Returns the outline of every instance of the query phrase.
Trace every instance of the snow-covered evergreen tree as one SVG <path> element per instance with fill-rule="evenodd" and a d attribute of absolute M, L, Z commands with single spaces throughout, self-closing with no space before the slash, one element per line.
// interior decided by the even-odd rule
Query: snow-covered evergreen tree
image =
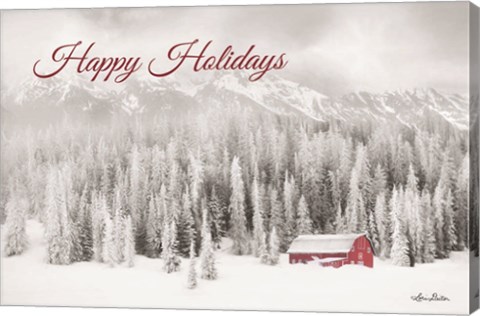
<path fill-rule="evenodd" d="M 190 247 L 190 261 L 188 277 L 188 281 L 187 286 L 189 289 L 193 289 L 197 287 L 197 280 L 196 265 L 195 248 L 195 244 L 193 239 L 192 239 Z"/>
<path fill-rule="evenodd" d="M 374 248 L 378 251 L 381 247 L 380 246 L 380 242 L 379 235 L 377 227 L 376 218 L 374 212 L 371 211 L 369 214 L 368 223 L 368 236 L 372 243 Z"/>
<path fill-rule="evenodd" d="M 273 227 L 271 233 L 270 232 L 269 245 L 269 264 L 274 265 L 278 264 L 280 257 L 279 251 L 280 249 L 280 245 L 278 236 L 277 231 L 275 227 Z"/>
<path fill-rule="evenodd" d="M 113 214 L 113 222 L 112 220 L 113 226 L 114 237 L 115 253 L 115 258 L 117 264 L 125 261 L 125 256 L 124 252 L 125 246 L 125 241 L 124 220 L 123 211 L 121 197 L 121 193 L 117 191 L 115 194 L 113 209 L 114 213 Z"/>
<path fill-rule="evenodd" d="M 279 245 L 279 251 L 284 252 L 288 250 L 289 244 L 285 230 L 286 225 L 285 222 L 284 210 L 282 204 L 278 198 L 278 194 L 277 190 L 273 186 L 269 190 L 269 199 L 271 214 L 271 230 L 276 229 Z"/>
<path fill-rule="evenodd" d="M 298 213 L 297 226 L 296 224 L 297 228 L 298 235 L 312 234 L 313 232 L 312 222 L 306 201 L 304 196 L 302 195 L 299 201 L 297 215 Z"/>
<path fill-rule="evenodd" d="M 109 214 L 107 213 L 104 220 L 105 226 L 105 230 L 103 238 L 103 261 L 111 267 L 114 267 L 118 261 L 117 254 L 117 247 L 115 239 L 115 230 L 114 223 Z"/>
<path fill-rule="evenodd" d="M 430 263 L 434 261 L 435 251 L 435 238 L 434 227 L 432 217 L 432 211 L 431 198 L 430 193 L 425 189 L 421 197 L 420 207 L 422 215 L 423 221 L 423 236 L 421 237 L 423 241 L 423 249 L 421 249 L 421 262 Z"/>
<path fill-rule="evenodd" d="M 212 244 L 211 238 L 211 234 L 208 222 L 207 213 L 206 209 L 203 211 L 202 228 L 201 234 L 202 240 L 200 257 L 201 259 L 201 278 L 203 279 L 212 280 L 217 279 L 218 275 L 215 262 L 215 256 Z"/>
<path fill-rule="evenodd" d="M 283 200 L 284 208 L 286 223 L 286 236 L 288 247 L 290 244 L 297 235 L 296 226 L 296 220 L 297 216 L 296 211 L 294 204 L 295 196 L 295 182 L 293 178 L 289 174 L 287 170 L 285 173 L 285 178 L 283 188 Z"/>
<path fill-rule="evenodd" d="M 88 203 L 89 187 L 86 183 L 79 201 L 79 219 L 78 219 L 80 227 L 79 240 L 79 245 L 81 249 L 82 253 L 81 261 L 90 261 L 93 257 L 94 253 L 93 242 L 93 232 L 92 209 L 93 207 L 91 203 Z"/>
<path fill-rule="evenodd" d="M 102 194 L 94 194 L 93 205 L 92 224 L 93 244 L 94 256 L 95 260 L 99 262 L 103 262 L 103 243 L 105 232 L 105 218 L 109 213 L 105 198 Z"/>
<path fill-rule="evenodd" d="M 204 167 L 202 161 L 196 157 L 192 153 L 189 156 L 189 175 L 190 189 L 192 204 L 193 209 L 196 210 L 198 207 L 200 199 L 201 186 L 202 186 L 204 174 Z"/>
<path fill-rule="evenodd" d="M 464 250 L 468 243 L 467 236 L 469 218 L 468 220 L 469 210 L 469 174 L 470 173 L 469 166 L 469 157 L 468 152 L 463 159 L 462 163 L 458 172 L 459 175 L 457 179 L 455 195 L 454 199 L 456 207 L 455 216 L 455 230 L 457 234 L 455 250 L 460 251 Z M 472 217 L 472 222 L 476 222 L 475 221 Z"/>
<path fill-rule="evenodd" d="M 259 253 L 260 262 L 263 264 L 269 264 L 270 257 L 269 254 L 269 250 L 267 246 L 267 241 L 266 243 L 267 236 L 265 232 L 262 232 L 262 236 L 260 241 L 259 250 L 258 249 Z"/>
<path fill-rule="evenodd" d="M 387 221 L 388 220 L 388 216 L 386 208 L 385 194 L 382 192 L 377 195 L 375 205 L 374 212 L 375 214 L 378 233 L 378 248 L 376 250 L 380 257 L 385 258 L 389 256 L 390 248 L 388 243 L 389 235 L 390 235 L 389 228 Z"/>
<path fill-rule="evenodd" d="M 445 201 L 444 218 L 445 222 L 444 227 L 445 247 L 445 251 L 448 258 L 450 253 L 454 248 L 456 244 L 456 238 L 455 225 L 454 220 L 455 216 L 453 208 L 453 197 L 452 192 L 450 189 L 447 191 L 447 195 Z"/>
<path fill-rule="evenodd" d="M 444 228 L 445 222 L 445 211 L 444 213 L 445 205 L 445 195 L 444 186 L 442 180 L 440 180 L 435 189 L 433 200 L 434 215 L 433 220 L 435 235 L 436 246 L 435 249 L 435 257 L 441 259 L 447 257 L 447 252 L 445 242 L 445 232 Z"/>
<path fill-rule="evenodd" d="M 337 208 L 335 220 L 335 230 L 336 234 L 340 234 L 345 233 L 346 230 L 344 217 L 342 213 L 341 203 L 338 203 Z"/>
<path fill-rule="evenodd" d="M 367 217 L 364 198 L 361 190 L 359 178 L 359 174 L 355 166 L 352 170 L 350 182 L 350 188 L 347 200 L 346 216 L 347 220 L 347 231 L 352 233 L 356 233 L 365 232 L 367 229 Z"/>
<path fill-rule="evenodd" d="M 342 143 L 342 149 L 340 157 L 339 166 L 339 187 L 341 195 L 340 198 L 340 202 L 342 209 L 345 209 L 347 197 L 349 189 L 350 179 L 352 164 L 352 142 L 350 138 L 346 138 Z"/>
<path fill-rule="evenodd" d="M 341 209 L 342 201 L 342 193 L 340 190 L 340 181 L 339 172 L 338 170 L 334 172 L 332 171 L 328 171 L 328 181 L 330 182 L 325 183 L 325 185 L 331 192 L 329 193 L 332 204 L 332 212 L 334 209 L 336 213 L 335 216 L 335 221 L 331 224 L 333 224 L 332 231 L 328 233 L 333 233 L 336 229 L 336 221 L 337 223 L 336 217 L 338 210 L 339 206 Z M 332 214 L 330 215 L 333 215 L 333 211 Z"/>
<path fill-rule="evenodd" d="M 391 200 L 391 204 L 393 219 L 393 236 L 392 234 L 393 242 L 391 252 L 392 264 L 400 266 L 410 266 L 410 259 L 408 253 L 408 243 L 405 226 L 404 219 L 404 213 L 402 209 L 402 203 L 401 201 L 402 197 L 398 190 L 394 188 Z"/>
<path fill-rule="evenodd" d="M 132 214 L 132 218 L 134 225 L 137 229 L 137 234 L 140 234 L 140 229 L 138 229 L 141 224 L 141 195 L 142 197 L 141 189 L 142 167 L 141 159 L 141 155 L 138 148 L 136 144 L 134 144 L 131 150 L 130 171 L 130 187 L 129 206 L 131 210 Z"/>
<path fill-rule="evenodd" d="M 129 268 L 134 266 L 135 256 L 135 240 L 133 228 L 132 219 L 130 215 L 127 215 L 125 219 L 124 220 L 124 226 L 125 240 L 123 252 L 124 256 L 124 260 Z"/>
<path fill-rule="evenodd" d="M 179 271 L 181 262 L 177 255 L 176 244 L 176 239 L 175 241 L 176 233 L 176 226 L 175 222 L 172 216 L 170 220 L 165 220 L 163 231 L 162 246 L 162 256 L 164 263 L 163 268 L 165 272 L 170 273 L 174 272 Z"/>
<path fill-rule="evenodd" d="M 231 171 L 231 188 L 230 205 L 229 207 L 231 215 L 231 225 L 230 234 L 233 241 L 233 244 L 231 249 L 233 254 L 240 255 L 249 254 L 249 244 L 247 232 L 245 210 L 245 201 L 244 184 L 242 178 L 242 169 L 241 169 L 238 157 L 234 157 L 232 162 Z"/>
<path fill-rule="evenodd" d="M 260 195 L 258 181 L 255 176 L 252 185 L 251 200 L 253 207 L 253 249 L 253 253 L 256 257 L 260 257 L 260 248 L 262 244 L 262 239 L 264 235 L 263 201 Z"/>
<path fill-rule="evenodd" d="M 26 211 L 28 207 L 28 204 L 26 200 L 20 197 L 16 196 L 12 189 L 8 202 L 6 204 L 6 210 L 7 216 L 5 224 L 6 237 L 4 243 L 4 252 L 6 256 L 20 255 L 24 252 L 28 245 L 26 230 Z"/>
<path fill-rule="evenodd" d="M 375 169 L 373 178 L 372 179 L 372 194 L 375 198 L 380 194 L 385 193 L 387 182 L 387 177 L 384 170 L 380 164 L 378 164 Z"/>
<path fill-rule="evenodd" d="M 52 167 L 48 175 L 45 199 L 46 198 L 45 204 L 47 216 L 45 232 L 47 243 L 47 262 L 51 264 L 58 264 L 63 265 L 71 263 L 71 253 L 72 245 L 69 219 L 67 211 L 67 203 L 66 198 L 65 185 L 59 171 Z"/>
<path fill-rule="evenodd" d="M 161 246 L 163 219 L 163 206 L 164 208 L 166 203 L 165 199 L 166 191 L 165 185 L 162 184 L 160 190 L 160 198 L 152 194 L 149 201 L 148 206 L 148 213 L 146 227 L 146 256 L 153 258 L 159 258 L 161 251 Z"/>
<path fill-rule="evenodd" d="M 226 225 L 225 220 L 225 211 L 217 194 L 216 186 L 213 186 L 210 198 L 208 202 L 208 209 L 210 216 L 211 224 L 210 222 L 212 233 L 212 241 L 215 248 L 219 249 L 221 242 L 221 238 L 225 236 L 224 226 Z"/>
<path fill-rule="evenodd" d="M 407 183 L 405 191 L 404 202 L 404 213 L 406 217 L 406 221 L 407 233 L 409 234 L 408 239 L 411 240 L 410 249 L 411 253 L 416 257 L 422 252 L 416 249 L 423 249 L 423 239 L 420 237 L 423 236 L 422 227 L 422 220 L 420 214 L 418 191 L 418 181 L 413 168 L 412 164 L 410 164 L 407 179 Z"/>
<path fill-rule="evenodd" d="M 189 256 L 191 240 L 195 238 L 195 226 L 194 219 L 192 213 L 192 202 L 188 186 L 182 196 L 182 203 L 181 207 L 180 212 L 177 218 L 177 245 L 179 254 L 184 257 L 188 257 Z"/>
<path fill-rule="evenodd" d="M 363 144 L 357 144 L 355 161 L 352 172 L 355 171 L 356 177 L 354 183 L 350 182 L 350 189 L 355 186 L 355 190 L 357 190 L 362 199 L 357 201 L 357 210 L 355 211 L 358 215 L 358 226 L 356 231 L 363 232 L 367 230 L 368 222 L 368 213 L 373 207 L 374 202 L 372 195 L 372 182 L 370 174 L 370 164 L 367 150 Z"/>

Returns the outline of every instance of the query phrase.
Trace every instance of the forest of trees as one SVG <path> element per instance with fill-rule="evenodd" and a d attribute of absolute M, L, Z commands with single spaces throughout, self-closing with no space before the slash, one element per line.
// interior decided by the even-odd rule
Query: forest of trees
<path fill-rule="evenodd" d="M 5 254 L 19 255 L 29 245 L 24 220 L 33 217 L 44 224 L 47 244 L 46 255 L 49 264 L 62 264 L 95 260 L 113 266 L 123 263 L 133 267 L 135 254 L 162 259 L 164 270 L 169 273 L 179 270 L 182 258 L 190 258 L 189 288 L 196 285 L 195 261 L 197 254 L 201 261 L 201 278 L 216 279 L 218 274 L 214 257 L 223 237 L 232 238 L 231 252 L 236 255 L 253 254 L 264 264 L 276 264 L 296 236 L 303 234 L 368 233 L 378 257 L 390 258 L 395 265 L 408 266 L 449 257 L 450 252 L 467 248 L 469 176 L 468 136 L 461 133 L 439 133 L 433 129 L 411 130 L 390 124 L 365 125 L 351 128 L 256 112 L 250 109 L 226 108 L 222 111 L 207 110 L 202 113 L 189 113 L 170 119 L 162 118 L 149 122 L 116 118 L 109 124 L 93 126 L 66 120 L 44 130 L 20 129 L 6 135 L 2 145 L 2 210 L 6 215 Z"/>

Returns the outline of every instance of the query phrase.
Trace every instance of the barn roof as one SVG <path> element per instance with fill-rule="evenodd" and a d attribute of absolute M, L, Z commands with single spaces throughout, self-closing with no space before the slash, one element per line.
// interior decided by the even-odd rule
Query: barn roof
<path fill-rule="evenodd" d="M 363 233 L 361 234 L 347 234 L 315 235 L 301 235 L 294 240 L 291 245 L 287 253 L 346 253 L 350 251 L 356 239 L 361 236 L 367 236 Z"/>

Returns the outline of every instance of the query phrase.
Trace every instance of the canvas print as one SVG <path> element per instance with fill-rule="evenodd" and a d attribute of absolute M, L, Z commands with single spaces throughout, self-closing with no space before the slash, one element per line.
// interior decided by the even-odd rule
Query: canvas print
<path fill-rule="evenodd" d="M 0 16 L 1 142 L 1 260 L 1 305 L 215 309 L 337 312 L 467 314 L 478 307 L 478 9 L 467 2 L 424 3 L 237 6 L 27 10 L 2 11 Z"/>

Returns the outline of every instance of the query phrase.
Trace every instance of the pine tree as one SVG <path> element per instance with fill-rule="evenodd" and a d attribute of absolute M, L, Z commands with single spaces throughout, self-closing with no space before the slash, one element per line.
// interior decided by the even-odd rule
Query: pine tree
<path fill-rule="evenodd" d="M 105 218 L 109 211 L 106 202 L 104 195 L 95 195 L 94 199 L 92 204 L 94 209 L 92 217 L 93 221 L 92 222 L 93 245 L 94 255 L 95 260 L 99 262 L 103 262 L 103 243 L 105 232 Z"/>
<path fill-rule="evenodd" d="M 398 191 L 394 188 L 391 201 L 393 218 L 393 236 L 392 234 L 393 242 L 391 252 L 392 264 L 400 266 L 410 266 L 410 261 L 408 253 L 408 242 L 406 234 L 405 225 L 403 219 L 404 215 L 402 211 L 401 200 L 402 198 Z"/>
<path fill-rule="evenodd" d="M 132 218 L 134 225 L 134 227 L 138 228 L 141 223 L 141 181 L 142 173 L 141 156 L 139 151 L 137 145 L 133 145 L 131 151 L 130 174 L 130 189 L 129 204 L 132 214 Z M 137 233 L 140 231 L 137 228 Z"/>
<path fill-rule="evenodd" d="M 193 289 L 197 287 L 197 277 L 196 268 L 195 247 L 195 243 L 193 239 L 192 239 L 190 247 L 190 263 L 188 277 L 188 281 L 187 286 L 189 289 Z"/>
<path fill-rule="evenodd" d="M 264 234 L 263 204 L 260 195 L 257 178 L 254 175 L 254 179 L 252 184 L 252 188 L 251 197 L 253 208 L 253 253 L 256 257 L 260 257 L 260 248 L 262 243 L 262 239 Z"/>
<path fill-rule="evenodd" d="M 259 249 L 259 254 L 260 262 L 263 264 L 269 264 L 270 257 L 269 255 L 269 251 L 267 247 L 266 239 L 267 237 L 265 232 L 263 230 L 262 235 L 260 240 Z"/>
<path fill-rule="evenodd" d="M 179 271 L 180 267 L 180 260 L 177 255 L 175 236 L 176 236 L 176 226 L 172 216 L 169 220 L 165 220 L 163 231 L 162 246 L 163 250 L 162 252 L 162 256 L 164 263 L 163 267 L 165 272 L 168 273 Z"/>
<path fill-rule="evenodd" d="M 369 238 L 372 242 L 373 246 L 377 251 L 381 248 L 380 245 L 379 235 L 376 222 L 376 218 L 374 212 L 370 212 L 369 214 L 368 223 L 368 236 Z"/>
<path fill-rule="evenodd" d="M 198 207 L 200 199 L 200 192 L 203 181 L 204 168 L 203 164 L 201 160 L 196 158 L 193 154 L 189 154 L 189 175 L 190 189 L 192 202 L 192 206 L 195 212 Z"/>
<path fill-rule="evenodd" d="M 233 240 L 232 253 L 236 255 L 241 255 L 248 254 L 249 250 L 245 211 L 245 204 L 244 184 L 242 178 L 242 173 L 238 157 L 234 157 L 232 162 L 231 171 L 231 187 L 232 191 L 230 199 L 231 227 L 230 234 Z"/>
<path fill-rule="evenodd" d="M 407 184 L 405 192 L 404 205 L 405 210 L 407 231 L 409 235 L 408 238 L 411 242 L 411 248 L 410 250 L 414 257 L 421 258 L 421 251 L 416 251 L 423 248 L 423 239 L 420 237 L 423 236 L 422 227 L 422 220 L 420 216 L 419 200 L 418 193 L 418 181 L 412 166 L 411 163 L 409 167 L 409 172 L 407 178 Z"/>
<path fill-rule="evenodd" d="M 356 184 L 359 193 L 361 197 L 361 202 L 357 205 L 358 207 L 357 212 L 359 217 L 358 222 L 359 227 L 357 227 L 357 232 L 363 232 L 367 230 L 368 218 L 368 212 L 373 209 L 374 201 L 372 195 L 372 182 L 370 174 L 370 165 L 368 155 L 366 148 L 363 144 L 358 144 L 356 150 L 356 157 L 353 169 L 357 175 Z M 351 187 L 352 189 L 352 182 Z"/>
<path fill-rule="evenodd" d="M 442 179 L 442 183 L 445 185 L 445 189 L 446 191 L 455 189 L 454 188 L 454 186 L 456 181 L 455 164 L 449 148 L 447 147 L 443 154 L 443 159 L 441 168 L 440 173 L 440 178 Z"/>
<path fill-rule="evenodd" d="M 367 229 L 367 218 L 364 197 L 363 199 L 359 178 L 359 174 L 355 166 L 352 170 L 350 185 L 350 189 L 347 201 L 347 207 L 346 211 L 347 217 L 347 231 L 352 233 L 356 233 L 365 232 Z"/>
<path fill-rule="evenodd" d="M 16 196 L 12 189 L 6 207 L 7 216 L 5 224 L 6 236 L 4 250 L 6 256 L 20 255 L 25 251 L 28 245 L 26 230 L 26 225 L 25 221 L 26 211 L 28 204 L 26 200 Z"/>
<path fill-rule="evenodd" d="M 92 213 L 91 209 L 93 205 L 88 203 L 87 198 L 89 188 L 87 184 L 85 184 L 79 203 L 79 221 L 80 227 L 79 242 L 82 252 L 82 261 L 88 261 L 92 260 L 94 254 L 93 241 L 93 230 Z"/>
<path fill-rule="evenodd" d="M 372 181 L 372 194 L 375 198 L 376 197 L 380 194 L 385 192 L 387 184 L 387 178 L 384 170 L 380 164 L 379 163 L 375 169 L 374 174 Z"/>
<path fill-rule="evenodd" d="M 221 242 L 221 238 L 225 236 L 224 228 L 225 226 L 225 220 L 224 207 L 222 207 L 221 202 L 217 194 L 216 190 L 216 186 L 213 186 L 211 194 L 210 199 L 208 203 L 208 210 L 210 215 L 211 221 L 212 241 L 215 248 L 219 249 Z"/>
<path fill-rule="evenodd" d="M 469 197 L 469 171 L 469 157 L 468 152 L 464 158 L 458 172 L 459 174 L 456 185 L 455 198 L 454 197 L 456 209 L 455 214 L 455 230 L 457 233 L 457 241 L 456 245 L 455 250 L 462 251 L 468 243 L 467 237 L 468 231 Z M 473 219 L 472 222 L 476 222 Z"/>
<path fill-rule="evenodd" d="M 83 251 L 80 240 L 81 238 L 80 236 L 82 232 L 82 225 L 80 216 L 79 211 L 79 205 L 72 206 L 72 204 L 77 204 L 77 194 L 73 194 L 73 201 L 69 202 L 67 209 L 67 213 L 70 225 L 70 237 L 72 246 L 70 252 L 70 258 L 71 262 L 79 262 L 83 260 Z"/>
<path fill-rule="evenodd" d="M 444 225 L 445 247 L 446 254 L 448 258 L 450 252 L 454 249 L 456 242 L 456 236 L 454 218 L 455 216 L 453 208 L 453 198 L 452 191 L 449 189 L 446 196 L 444 214 L 445 223 Z"/>
<path fill-rule="evenodd" d="M 322 188 L 322 185 L 325 169 L 321 163 L 322 159 L 317 156 L 318 152 L 314 150 L 320 145 L 323 140 L 319 134 L 317 138 L 310 140 L 306 131 L 302 130 L 301 135 L 299 153 L 299 158 L 301 165 L 301 191 L 306 203 L 313 210 L 309 216 L 312 222 L 312 232 L 314 223 L 316 228 L 319 228 L 323 225 L 321 215 L 328 207 Z M 301 234 L 301 233 L 298 228 L 296 233 Z"/>
<path fill-rule="evenodd" d="M 201 253 L 200 255 L 201 259 L 201 278 L 209 280 L 215 280 L 218 275 L 215 264 L 215 257 L 211 240 L 211 234 L 208 222 L 207 214 L 207 210 L 203 210 L 202 230 L 201 234 L 202 238 Z"/>
<path fill-rule="evenodd" d="M 79 240 L 80 226 L 78 221 L 78 194 L 74 191 L 73 184 L 72 167 L 71 162 L 67 162 L 58 170 L 60 195 L 59 196 L 60 205 L 62 210 L 60 218 L 62 222 L 62 226 L 66 236 L 63 240 L 65 250 L 64 254 L 66 258 L 65 260 L 69 263 L 81 261 L 82 255 L 82 251 Z"/>
<path fill-rule="evenodd" d="M 310 216 L 307 204 L 306 203 L 304 196 L 302 195 L 299 202 L 298 209 L 297 213 L 298 213 L 297 225 L 297 230 L 299 235 L 312 234 L 313 232 L 312 222 Z"/>
<path fill-rule="evenodd" d="M 123 246 L 124 246 L 123 252 L 125 261 L 128 267 L 132 267 L 134 266 L 135 254 L 135 241 L 133 228 L 132 219 L 130 215 L 127 215 L 124 221 L 125 242 Z"/>
<path fill-rule="evenodd" d="M 351 173 L 352 165 L 352 144 L 351 139 L 347 138 L 349 139 L 345 139 L 342 145 L 342 151 L 340 156 L 339 169 L 339 186 L 341 194 L 340 203 L 343 210 L 346 206 L 347 197 L 349 189 L 349 181 Z"/>
<path fill-rule="evenodd" d="M 45 230 L 47 242 L 47 262 L 51 264 L 56 264 L 65 265 L 71 263 L 71 252 L 72 246 L 70 230 L 70 225 L 67 210 L 66 194 L 65 189 L 65 184 L 57 169 L 51 168 L 48 174 L 46 193 L 46 199 L 45 203 L 47 215 L 46 228 Z"/>
<path fill-rule="evenodd" d="M 179 239 L 178 230 L 180 222 L 182 210 L 182 170 L 179 164 L 174 157 L 175 157 L 178 145 L 176 141 L 172 140 L 169 146 L 172 146 L 171 152 L 169 155 L 171 160 L 169 163 L 170 168 L 169 173 L 168 179 L 167 194 L 167 205 L 168 209 L 165 213 L 165 221 L 169 223 L 173 222 L 175 227 L 172 231 L 173 234 L 172 239 L 172 246 L 174 250 L 175 256 L 177 256 L 179 251 Z"/>
<path fill-rule="evenodd" d="M 274 186 L 270 188 L 269 198 L 271 214 L 271 229 L 275 228 L 277 234 L 279 245 L 279 251 L 284 252 L 288 250 L 289 244 L 285 230 L 285 218 L 282 205 L 278 198 L 278 192 Z"/>
<path fill-rule="evenodd" d="M 125 242 L 124 219 L 121 198 L 120 192 L 117 191 L 115 192 L 114 207 L 113 220 L 113 224 L 114 246 L 116 263 L 118 264 L 125 261 L 125 255 L 124 251 L 125 247 Z"/>
<path fill-rule="evenodd" d="M 420 208 L 422 213 L 423 223 L 423 234 L 422 238 L 423 242 L 422 257 L 422 262 L 427 263 L 434 262 L 435 250 L 435 240 L 434 227 L 432 217 L 432 209 L 430 193 L 426 189 L 425 192 L 422 194 Z"/>
<path fill-rule="evenodd" d="M 109 214 L 106 214 L 105 221 L 105 231 L 103 241 L 103 261 L 111 267 L 114 267 L 117 262 L 118 258 L 117 258 L 115 238 L 114 224 Z"/>
<path fill-rule="evenodd" d="M 148 209 L 148 219 L 146 229 L 146 255 L 151 258 L 159 258 L 161 251 L 162 239 L 163 211 L 165 206 L 166 200 L 165 202 L 166 188 L 162 183 L 160 190 L 160 198 L 158 198 L 152 194 L 150 198 Z"/>
<path fill-rule="evenodd" d="M 382 193 L 378 194 L 376 198 L 375 206 L 374 211 L 376 219 L 378 234 L 378 248 L 376 248 L 377 253 L 383 258 L 388 257 L 390 250 L 389 243 L 388 245 L 389 227 L 387 222 L 388 218 L 388 214 L 386 212 L 386 206 L 385 195 L 382 191 Z"/>
<path fill-rule="evenodd" d="M 445 241 L 445 233 L 444 229 L 445 219 L 444 220 L 445 212 L 444 213 L 445 206 L 444 191 L 444 187 L 441 180 L 440 180 L 435 189 L 435 192 L 433 198 L 434 217 L 433 220 L 435 235 L 436 246 L 435 249 L 435 257 L 440 259 L 448 257 L 447 256 Z"/>
<path fill-rule="evenodd" d="M 340 234 L 345 233 L 346 229 L 345 221 L 342 212 L 341 203 L 338 203 L 336 215 L 335 220 L 335 230 L 336 234 Z"/>
<path fill-rule="evenodd" d="M 274 265 L 278 264 L 280 256 L 279 252 L 280 246 L 279 240 L 276 228 L 274 226 L 270 234 L 269 245 L 269 264 Z"/>
<path fill-rule="evenodd" d="M 192 202 L 189 191 L 188 186 L 182 197 L 182 204 L 178 218 L 177 223 L 177 239 L 178 243 L 177 246 L 179 254 L 184 257 L 188 257 L 191 240 L 195 238 L 195 226 L 194 219 L 192 213 Z"/>
<path fill-rule="evenodd" d="M 297 216 L 294 205 L 295 193 L 295 182 L 292 177 L 288 173 L 286 170 L 283 191 L 283 198 L 284 210 L 286 221 L 286 236 L 288 247 L 293 240 L 297 236 L 296 225 L 296 216 Z"/>

